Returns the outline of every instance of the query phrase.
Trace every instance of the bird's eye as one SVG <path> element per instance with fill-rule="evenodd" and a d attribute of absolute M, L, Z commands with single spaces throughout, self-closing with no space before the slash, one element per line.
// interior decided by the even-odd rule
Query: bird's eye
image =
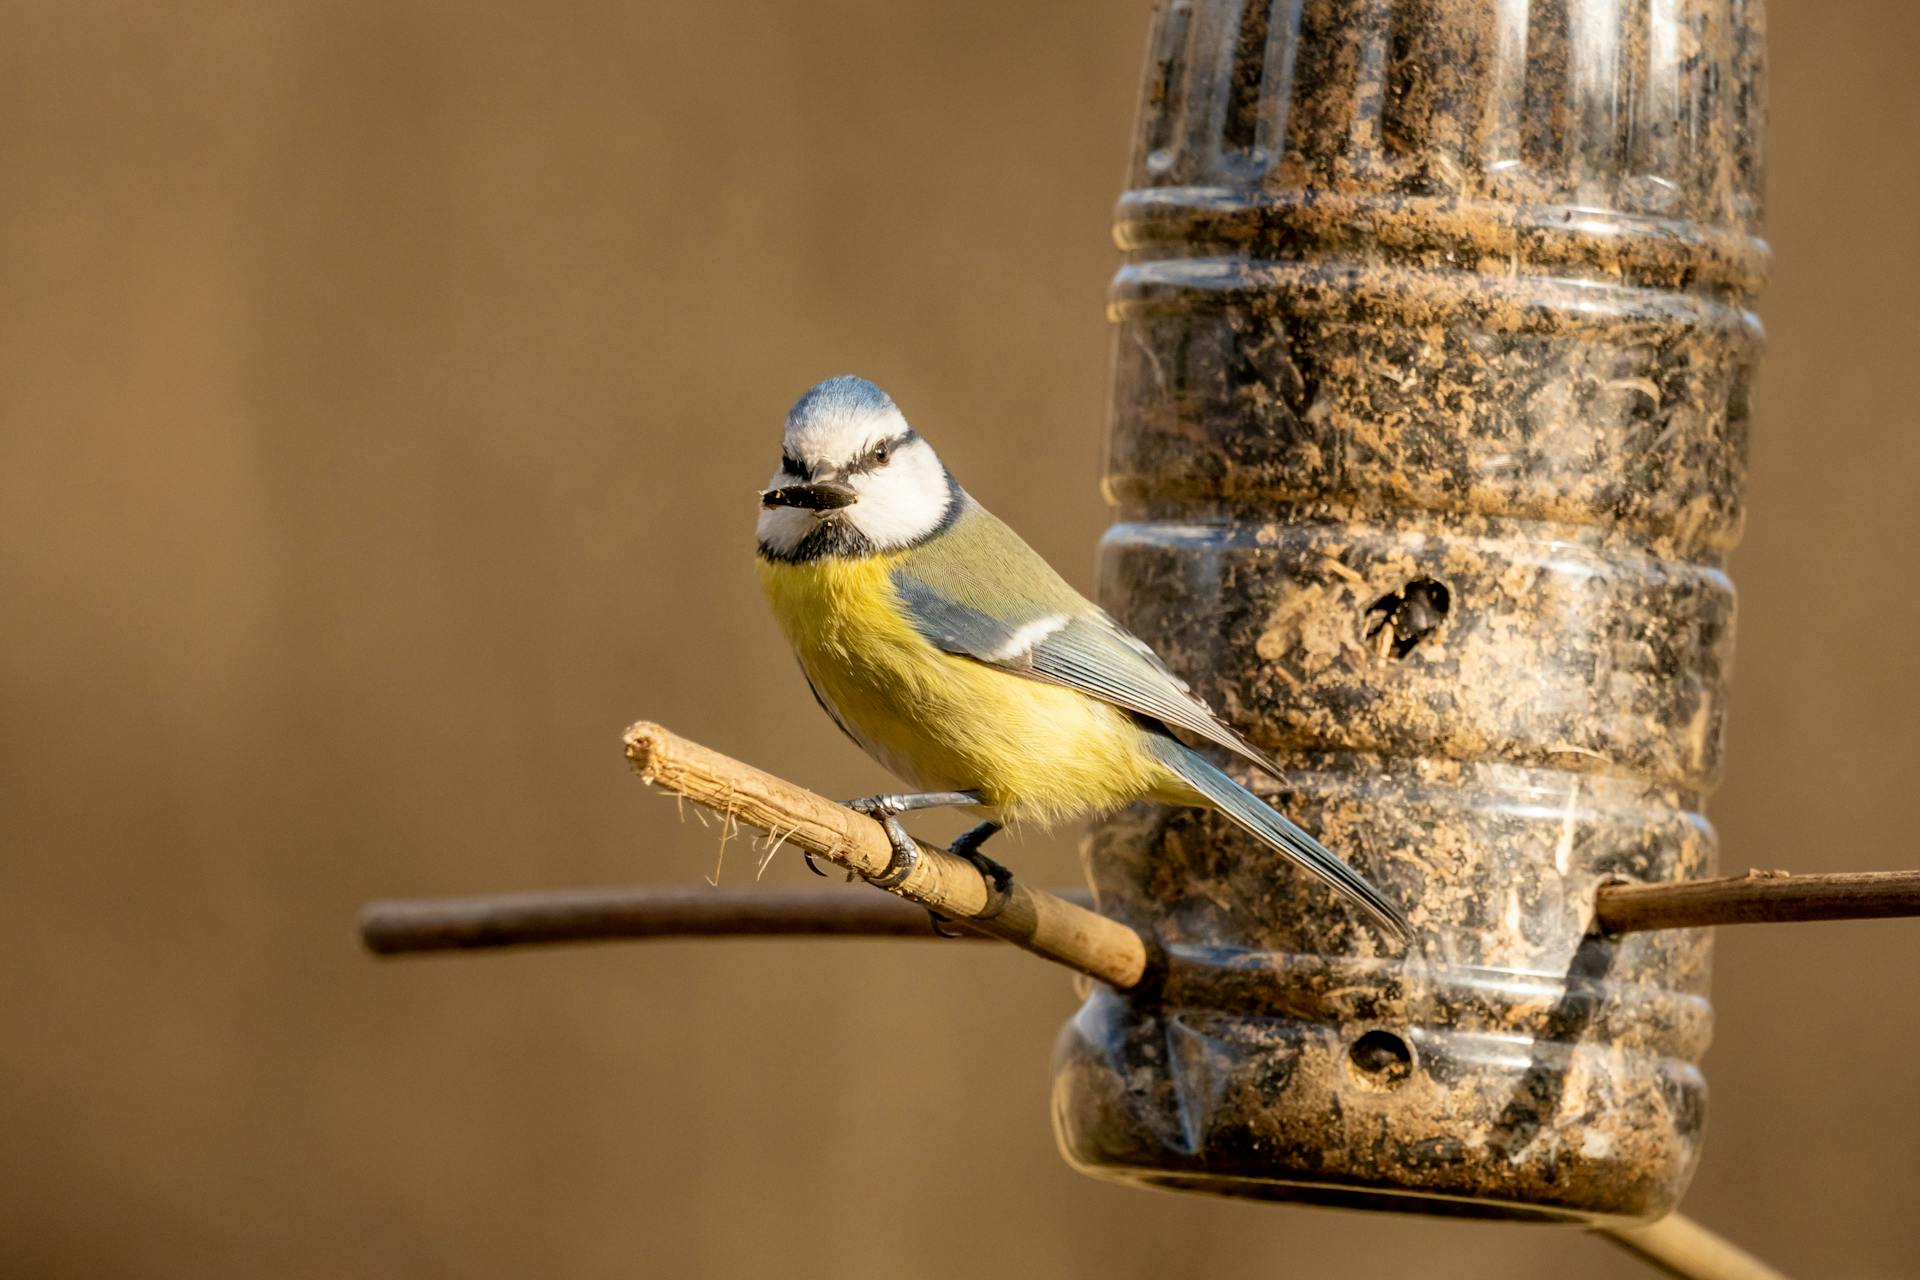
<path fill-rule="evenodd" d="M 790 454 L 783 454 L 781 461 L 781 467 L 784 472 L 798 477 L 805 478 L 807 474 L 806 467 Z"/>
<path fill-rule="evenodd" d="M 891 450 L 889 442 L 883 441 L 874 446 L 870 453 L 870 457 L 875 465 L 885 465 L 889 459 Z"/>

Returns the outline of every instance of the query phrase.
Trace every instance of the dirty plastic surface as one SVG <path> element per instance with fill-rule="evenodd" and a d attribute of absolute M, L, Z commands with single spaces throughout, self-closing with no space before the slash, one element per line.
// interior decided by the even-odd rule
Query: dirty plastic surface
<path fill-rule="evenodd" d="M 1101 548 L 1101 601 L 1286 769 L 1287 783 L 1250 782 L 1405 906 L 1421 937 L 1404 953 L 1280 859 L 1202 812 L 1135 808 L 1094 830 L 1085 857 L 1102 909 L 1149 932 L 1168 949 L 1164 984 L 1136 997 L 1097 990 L 1060 1038 L 1053 1115 L 1067 1158 L 1103 1176 L 1231 1194 L 1459 1214 L 1567 1219 L 1656 1217 L 1676 1204 L 1697 1160 L 1704 1121 L 1709 937 L 1690 931 L 1589 938 L 1592 891 L 1605 880 L 1661 881 L 1710 874 L 1716 848 L 1701 808 L 1718 775 L 1734 609 L 1723 560 L 1739 535 L 1751 379 L 1761 335 L 1749 308 L 1767 269 L 1760 224 L 1763 39 L 1758 5 L 1727 0 L 1662 5 L 1503 0 L 1197 0 L 1162 5 L 1153 28 L 1133 173 L 1115 233 L 1128 258 L 1113 287 L 1115 385 L 1107 486 L 1119 516 Z"/>

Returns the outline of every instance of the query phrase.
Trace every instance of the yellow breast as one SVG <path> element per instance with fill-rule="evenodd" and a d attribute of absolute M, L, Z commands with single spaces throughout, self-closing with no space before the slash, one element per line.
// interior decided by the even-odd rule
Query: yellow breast
<path fill-rule="evenodd" d="M 849 559 L 823 558 L 796 564 L 759 560 L 762 583 L 816 693 L 858 743 L 890 770 L 916 787 L 934 790 L 978 790 L 1005 820 L 1045 825 L 1111 809 L 1168 789 L 1170 774 L 1141 747 L 1142 731 L 1124 712 L 1076 691 L 1027 679 L 935 648 L 915 631 L 895 595 L 890 576 L 899 554 Z"/>

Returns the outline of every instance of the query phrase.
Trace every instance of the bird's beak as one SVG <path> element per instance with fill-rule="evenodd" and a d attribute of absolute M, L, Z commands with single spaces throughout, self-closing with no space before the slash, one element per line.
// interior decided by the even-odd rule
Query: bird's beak
<path fill-rule="evenodd" d="M 857 492 L 852 485 L 836 480 L 824 480 L 787 486 L 762 492 L 761 499 L 763 506 L 768 508 L 791 507 L 817 511 L 827 511 L 847 507 L 857 500 Z"/>

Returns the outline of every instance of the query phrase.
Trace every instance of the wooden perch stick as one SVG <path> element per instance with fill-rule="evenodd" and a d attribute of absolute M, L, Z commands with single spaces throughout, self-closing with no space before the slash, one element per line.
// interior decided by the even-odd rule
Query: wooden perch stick
<path fill-rule="evenodd" d="M 810 852 L 865 877 L 880 877 L 892 864 L 893 850 L 880 824 L 830 800 L 644 721 L 631 727 L 625 737 L 627 757 L 644 781 L 769 835 L 779 844 Z M 1138 985 L 1148 970 L 1149 944 L 1136 930 L 1047 892 L 1013 882 L 1002 907 L 994 912 L 992 888 L 971 862 L 920 842 L 920 858 L 903 880 L 888 890 L 924 908 L 1125 990 Z"/>
<path fill-rule="evenodd" d="M 1659 929 L 1754 923 L 1905 917 L 1920 915 L 1920 870 L 1807 875 L 1761 874 L 1663 884 L 1601 886 L 1596 899 L 1596 925 L 1604 931 L 1614 933 Z"/>

